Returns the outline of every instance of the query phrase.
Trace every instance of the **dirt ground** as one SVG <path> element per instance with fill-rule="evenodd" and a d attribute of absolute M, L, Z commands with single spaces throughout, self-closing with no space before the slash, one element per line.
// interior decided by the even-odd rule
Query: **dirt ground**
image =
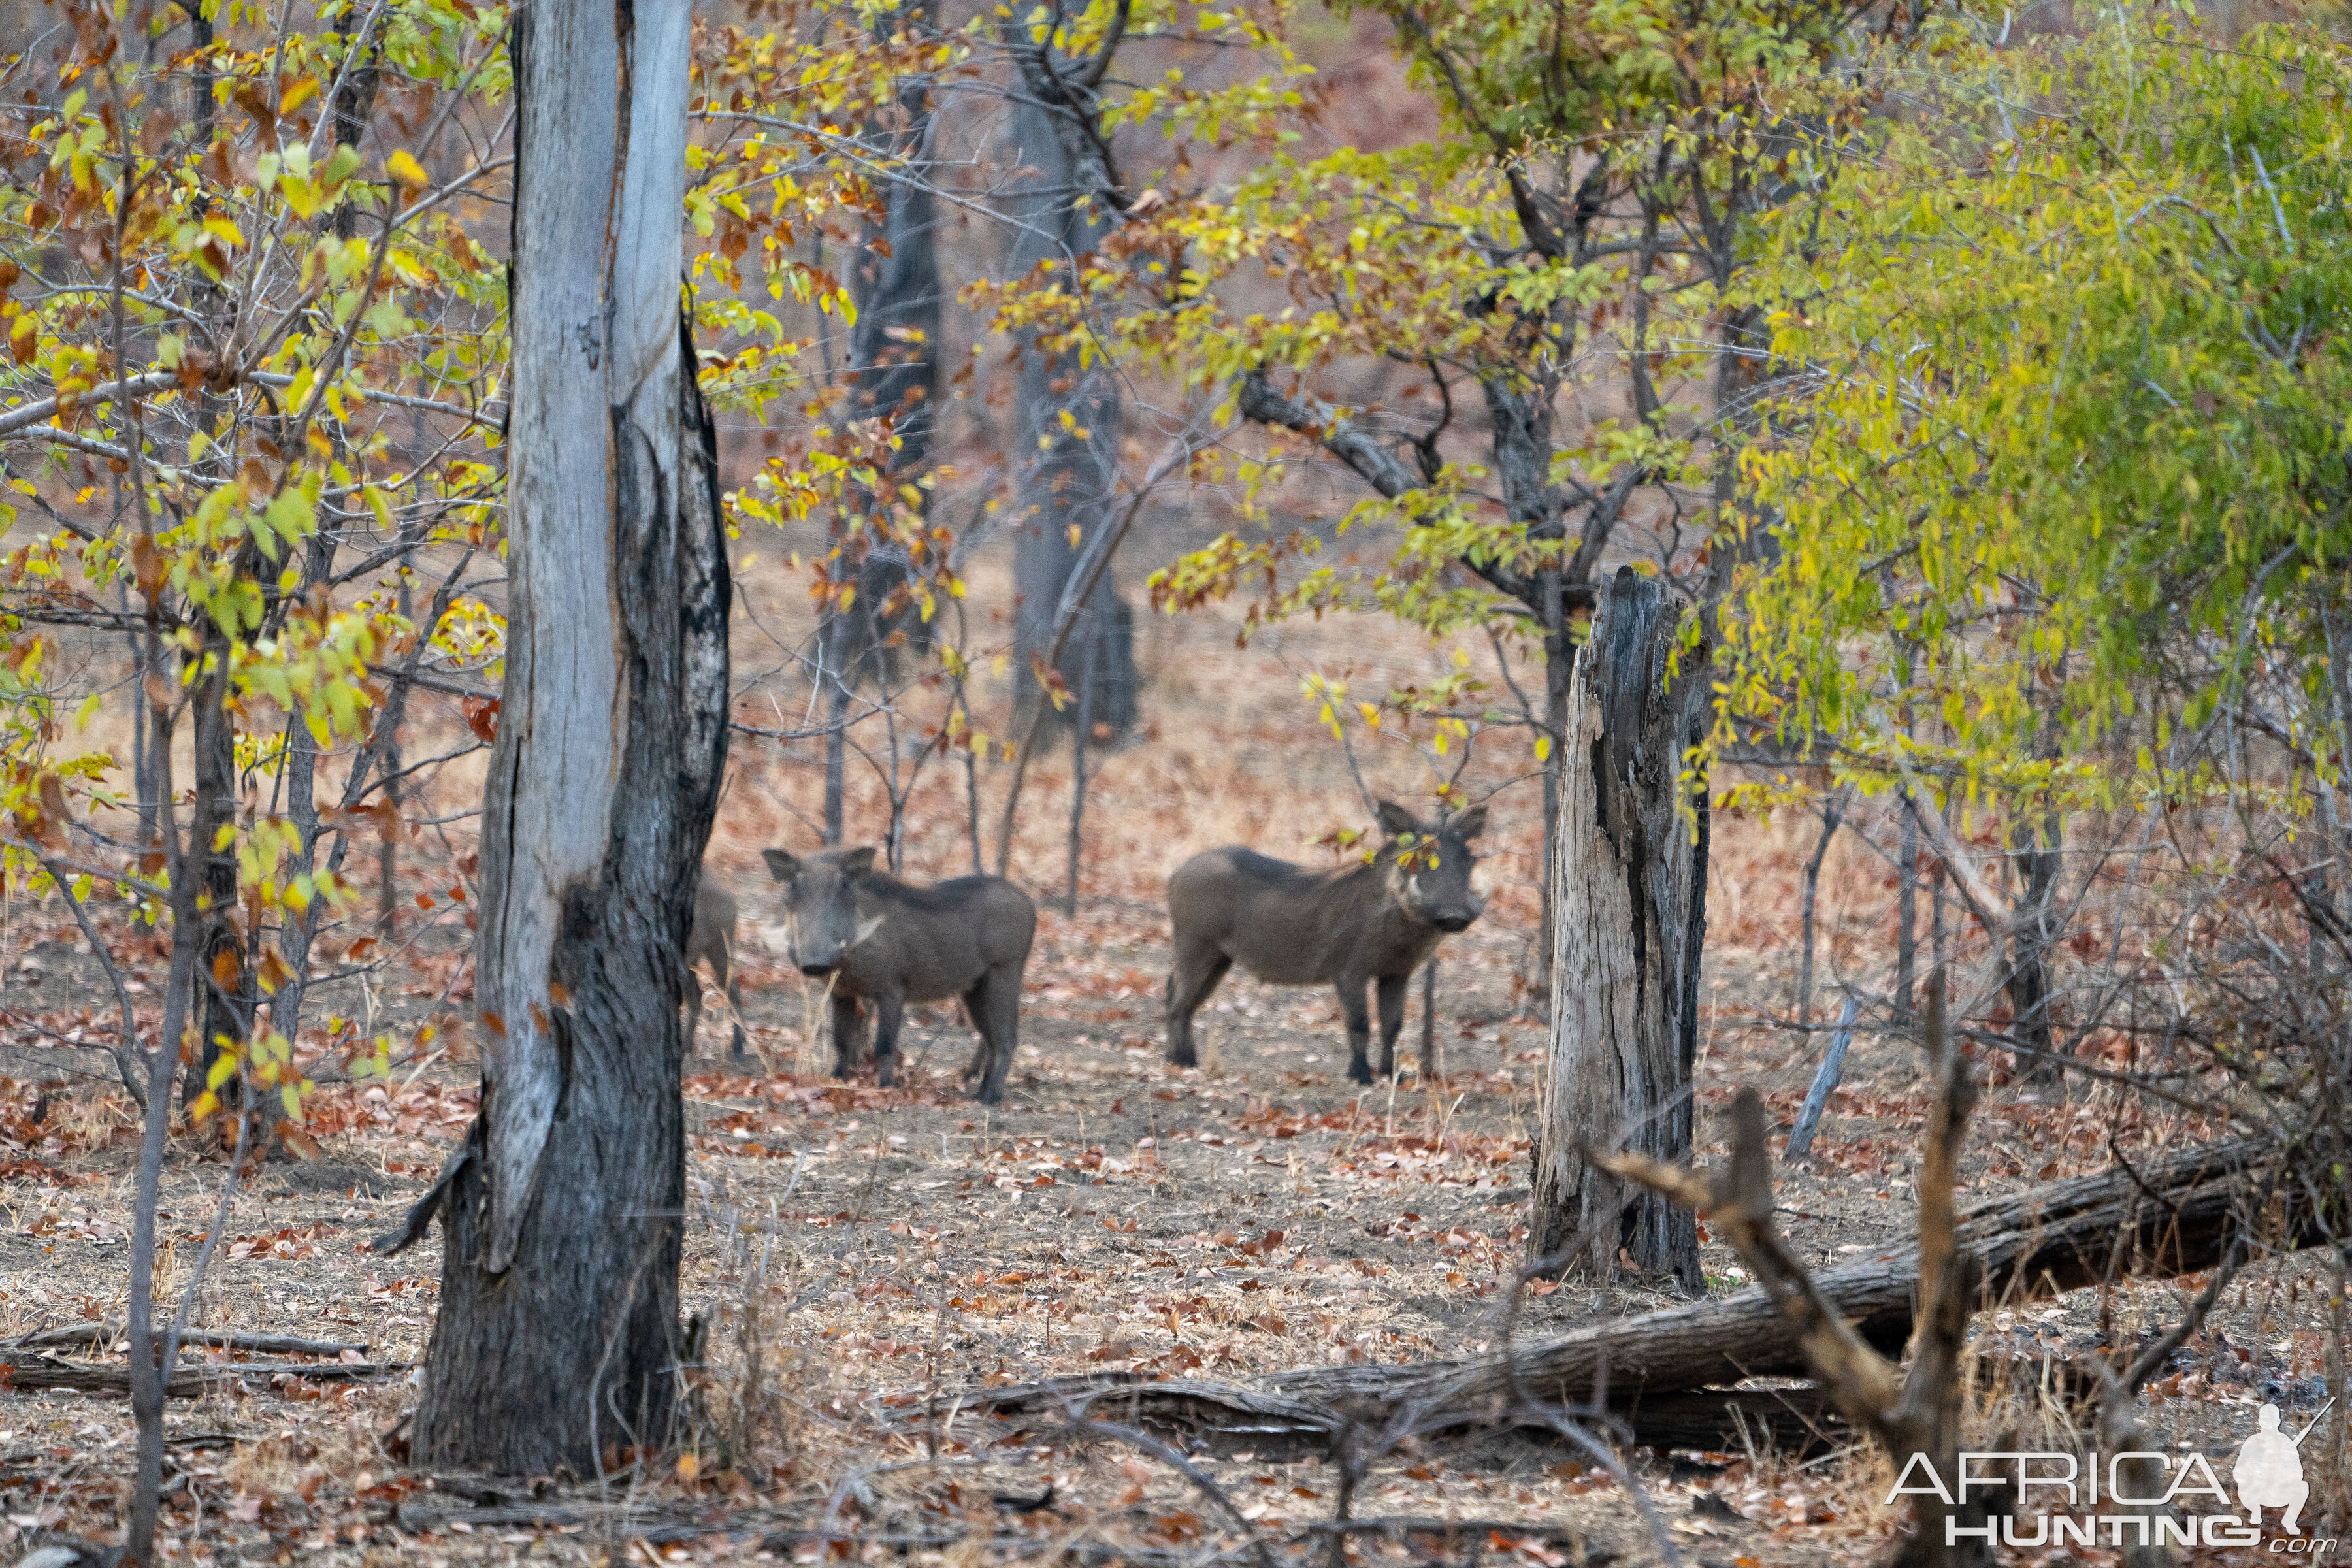
<path fill-rule="evenodd" d="M 405 1470 L 396 1445 L 438 1288 L 438 1235 L 396 1258 L 369 1249 L 426 1185 L 473 1113 L 464 824 L 424 836 L 406 853 L 400 941 L 362 964 L 345 952 L 320 1008 L 399 1042 L 390 1085 L 336 1081 L 337 1041 L 307 1036 L 318 1159 L 272 1161 L 241 1189 L 192 1315 L 194 1326 L 343 1342 L 385 1377 L 237 1373 L 225 1352 L 203 1397 L 173 1402 L 166 1529 L 175 1561 L 356 1563 L 770 1560 L 909 1551 L 977 1563 L 989 1549 L 950 1538 L 971 1527 L 1188 1563 L 1236 1547 L 1223 1502 L 1161 1457 L 1116 1446 L 999 1447 L 983 1428 L 919 1431 L 902 1415 L 937 1392 L 1094 1370 L 1247 1380 L 1288 1368 L 1465 1354 L 1496 1345 L 1526 1229 L 1530 1121 L 1547 1030 L 1518 981 L 1535 920 L 1532 787 L 1496 796 L 1486 919 L 1443 949 L 1436 1017 L 1444 1075 L 1356 1089 L 1333 996 L 1230 977 L 1204 1016 L 1212 1065 L 1180 1072 L 1159 1059 L 1167 935 L 1157 885 L 1187 853 L 1229 840 L 1308 860 L 1311 838 L 1361 816 L 1345 761 L 1297 695 L 1302 671 L 1345 672 L 1365 691 L 1414 678 L 1443 653 L 1359 626 L 1273 636 L 1239 656 L 1214 616 L 1144 628 L 1151 731 L 1102 759 L 1076 913 L 1044 909 L 1006 1102 L 983 1110 L 959 1090 L 972 1036 L 949 1008 L 915 1011 L 898 1088 L 822 1078 L 800 981 L 782 958 L 756 849 L 805 842 L 814 776 L 802 759 L 743 746 L 710 860 L 744 896 L 745 1017 L 761 1060 L 736 1071 L 715 1006 L 689 1069 L 686 1307 L 709 1331 L 688 1447 L 604 1487 L 494 1485 Z M 1894 1529 L 1883 1462 L 1866 1451 L 1635 1456 L 1636 1497 L 1579 1451 L 1520 1436 L 1386 1458 L 1350 1501 L 1355 1515 L 1477 1521 L 1466 1552 L 1544 1563 L 1687 1562 L 1725 1567 L 1872 1560 Z M 100 1071 L 109 1009 L 96 968 L 59 910 L 8 908 L 0 1171 L 0 1334 L 122 1317 L 134 1113 Z M 1819 1037 L 1769 1024 L 1789 1015 L 1797 868 L 1811 844 L 1804 823 L 1724 818 L 1717 826 L 1701 1086 L 1703 1156 L 1720 1155 L 1714 1120 L 1740 1085 L 1759 1087 L 1785 1122 L 1812 1074 Z M 2323 1404 L 2326 1275 L 2293 1258 L 2250 1269 L 2142 1411 L 2167 1443 L 2227 1455 L 2267 1397 L 2305 1421 Z M 1783 1172 L 1781 1222 L 1808 1259 L 1826 1263 L 1908 1233 L 1926 1094 L 1910 1041 L 1862 1037 L 1811 1159 Z M 0 1551 L 53 1531 L 111 1537 L 128 1470 L 130 1414 L 120 1395 L 0 1391 Z M 1994 1065 L 1967 1158 L 1971 1192 L 2028 1184 L 2208 1133 L 2099 1089 L 2066 1100 L 2004 1085 Z M 2192 1281 L 2022 1305 L 1979 1320 L 1980 1346 L 2076 1352 L 2177 1321 Z M 1822 984 L 1883 984 L 1893 873 L 1859 835 L 1846 837 L 1824 877 Z M 1332 1474 L 1321 1465 L 1231 1457 L 1195 1464 L 1258 1532 L 1280 1542 L 1334 1512 Z M 164 1277 L 175 1301 L 229 1172 L 205 1139 L 181 1141 L 166 1174 Z M 961 776 L 938 767 L 909 802 L 908 876 L 968 869 Z M 1516 1331 L 1524 1337 L 1670 1303 L 1666 1293 L 1626 1277 L 1606 1286 L 1533 1287 Z M 1059 888 L 1067 763 L 1039 769 L 1016 860 L 1033 891 Z M 1401 753 L 1371 759 L 1375 784 L 1426 807 L 1423 764 Z M 1495 742 L 1469 775 L 1481 787 L 1526 772 Z M 161 987 L 161 949 L 144 946 L 132 975 L 142 1008 Z M 1710 1289 L 1739 1289 L 1738 1261 L 1708 1246 Z M 875 834 L 880 796 L 859 784 L 853 818 Z M 1415 1056 L 1423 1032 L 1417 985 L 1402 1054 Z M 1402 1551 L 1362 1537 L 1355 1561 Z"/>

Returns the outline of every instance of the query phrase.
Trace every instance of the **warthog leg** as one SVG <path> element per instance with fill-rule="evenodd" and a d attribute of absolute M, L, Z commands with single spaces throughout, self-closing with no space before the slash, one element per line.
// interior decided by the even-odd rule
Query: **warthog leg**
<path fill-rule="evenodd" d="M 1370 1020 L 1367 1004 L 1364 980 L 1360 975 L 1338 980 L 1336 986 L 1351 1052 L 1349 1077 L 1358 1084 L 1369 1084 L 1374 1081 L 1369 1059 Z"/>
<path fill-rule="evenodd" d="M 683 965 L 684 998 L 688 1012 L 684 1043 L 684 1055 L 692 1058 L 703 1007 L 699 975 L 694 964 L 689 962 Z"/>
<path fill-rule="evenodd" d="M 719 982 L 730 1005 L 731 1031 L 730 1052 L 731 1058 L 740 1060 L 746 1055 L 747 1037 L 742 1023 L 742 1003 L 740 976 L 733 961 L 731 936 L 722 941 L 714 956 Z"/>
<path fill-rule="evenodd" d="M 879 1087 L 889 1088 L 894 1084 L 898 1058 L 897 1042 L 902 1021 L 904 1009 L 903 997 L 887 993 L 877 998 L 877 1018 L 875 1040 L 875 1052 Z"/>
<path fill-rule="evenodd" d="M 845 1079 L 853 1077 L 858 1062 L 861 1027 L 856 999 L 836 993 L 830 997 L 830 1013 L 835 1057 L 834 1077 Z"/>
<path fill-rule="evenodd" d="M 1411 976 L 1410 973 L 1401 975 L 1381 975 L 1375 982 L 1381 1045 L 1381 1075 L 1392 1079 L 1397 1074 L 1396 1044 L 1404 1020 L 1405 1000 Z"/>
<path fill-rule="evenodd" d="M 1232 965 L 1234 959 L 1212 946 L 1189 950 L 1181 948 L 1167 987 L 1166 1016 L 1168 1037 L 1166 1058 L 1171 1064 L 1186 1067 L 1198 1065 L 1192 1027 L 1194 1012 L 1209 998 Z"/>
<path fill-rule="evenodd" d="M 999 1103 L 1017 1042 L 1022 970 L 1018 963 L 994 966 L 963 996 L 968 1014 L 982 1037 L 987 1065 L 975 1096 L 982 1104 Z"/>

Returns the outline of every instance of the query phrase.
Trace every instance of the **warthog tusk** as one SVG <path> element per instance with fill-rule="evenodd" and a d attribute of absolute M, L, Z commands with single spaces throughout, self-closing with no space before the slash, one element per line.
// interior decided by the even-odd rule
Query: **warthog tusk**
<path fill-rule="evenodd" d="M 887 916 L 876 916 L 857 921 L 855 938 L 849 945 L 853 948 L 861 945 L 871 937 L 885 924 Z"/>

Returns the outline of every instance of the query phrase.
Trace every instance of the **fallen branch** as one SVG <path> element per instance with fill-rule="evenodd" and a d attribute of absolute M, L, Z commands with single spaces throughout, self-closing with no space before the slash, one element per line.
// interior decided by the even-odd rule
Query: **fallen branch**
<path fill-rule="evenodd" d="M 1961 1144 L 1976 1093 L 1967 1061 L 1951 1044 L 1945 1027 L 1946 973 L 1939 967 L 1928 982 L 1924 1044 L 1937 1081 L 1918 1174 L 1918 1294 L 1922 1306 L 1907 1372 L 1863 1340 L 1822 1292 L 1805 1264 L 1776 1229 L 1766 1111 L 1754 1089 L 1742 1089 L 1733 1104 L 1733 1151 L 1729 1164 L 1704 1176 L 1641 1154 L 1588 1152 L 1587 1157 L 1617 1175 L 1658 1192 L 1704 1215 L 1738 1253 L 1795 1332 L 1813 1373 L 1856 1428 L 1873 1436 L 1905 1476 L 1915 1459 L 1926 1458 L 1937 1476 L 1955 1475 L 1960 1434 L 1962 1392 L 1958 1376 L 1969 1314 L 1978 1298 L 1979 1259 L 1958 1242 L 1953 1197 Z M 1984 1505 L 1968 1498 L 1964 1485 L 1958 1500 L 1923 1489 L 1912 1494 L 1913 1532 L 1895 1561 L 1928 1568 L 1989 1568 L 1991 1559 Z"/>
<path fill-rule="evenodd" d="M 280 1373 L 321 1382 L 365 1382 L 399 1376 L 410 1370 L 407 1363 L 181 1363 L 174 1368 L 164 1393 L 173 1398 L 197 1398 L 209 1389 L 231 1381 L 272 1380 Z M 25 1391 L 58 1389 L 89 1393 L 130 1393 L 132 1370 L 128 1366 L 92 1366 L 17 1352 L 0 1352 L 0 1390 Z"/>
<path fill-rule="evenodd" d="M 253 1353 L 336 1357 L 347 1352 L 364 1352 L 372 1347 L 366 1342 L 321 1342 L 281 1335 L 191 1330 L 180 1335 L 182 1342 Z M 35 1349 L 75 1345 L 106 1350 L 122 1339 L 127 1331 L 121 1323 L 91 1321 L 40 1331 L 6 1342 L 6 1349 Z"/>
<path fill-rule="evenodd" d="M 1256 1388 L 1188 1379 L 1148 1383 L 1118 1374 L 1092 1374 L 939 1397 L 935 1406 L 1043 1422 L 1075 1408 L 1233 1449 L 1326 1454 L 1345 1424 L 1390 1423 L 1410 1411 L 1412 1430 L 1430 1432 L 1494 1425 L 1525 1395 L 1571 1405 L 1604 1387 L 1612 1412 L 1641 1433 L 1643 1408 L 1666 1394 L 1733 1403 L 1728 1387 L 1753 1377 L 1811 1375 L 1797 1336 L 1771 1297 L 1754 1287 L 1733 1295 L 1602 1324 L 1462 1360 L 1321 1368 L 1280 1374 Z M 1976 1260 L 1982 1300 L 2042 1297 L 2100 1283 L 2113 1264 L 2139 1278 L 2178 1277 L 2215 1268 L 2270 1196 L 2259 1181 L 2275 1152 L 2268 1143 L 2231 1139 L 2138 1166 L 2137 1179 L 2118 1168 L 1978 1201 L 1954 1215 L 1955 1243 Z M 1912 1334 L 1921 1276 L 1917 1246 L 1901 1243 L 1813 1275 L 1818 1296 L 1875 1352 L 1898 1355 Z M 2318 1220 L 2293 1191 L 2282 1190 L 2284 1228 L 2267 1240 L 2287 1247 L 2319 1240 Z M 905 1418 L 933 1420 L 930 1407 L 916 1407 Z"/>

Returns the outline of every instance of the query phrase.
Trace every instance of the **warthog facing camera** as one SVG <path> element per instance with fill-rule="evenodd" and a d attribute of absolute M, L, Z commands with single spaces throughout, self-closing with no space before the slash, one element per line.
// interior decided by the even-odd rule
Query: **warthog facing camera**
<path fill-rule="evenodd" d="M 1263 981 L 1279 984 L 1333 984 L 1338 993 L 1352 1053 L 1349 1076 L 1360 1084 L 1371 1082 L 1365 987 L 1376 981 L 1384 1075 L 1393 1075 L 1408 982 L 1444 935 L 1465 930 L 1482 912 L 1485 901 L 1472 889 L 1470 841 L 1482 834 L 1487 818 L 1483 804 L 1437 826 L 1423 823 L 1402 806 L 1381 801 L 1377 811 L 1386 840 L 1371 861 L 1329 871 L 1310 870 L 1235 846 L 1204 852 L 1181 865 L 1168 883 L 1175 962 L 1166 992 L 1167 1060 L 1181 1066 L 1196 1065 L 1192 1018 L 1235 962 Z"/>
<path fill-rule="evenodd" d="M 688 1012 L 686 1037 L 687 1054 L 691 1055 L 704 1005 L 696 965 L 706 963 L 730 1005 L 732 1029 L 730 1057 L 740 1060 L 745 1054 L 746 1037 L 741 1023 L 742 1002 L 733 960 L 739 908 L 731 893 L 705 873 L 698 885 L 691 931 L 684 952 L 685 997 Z"/>
<path fill-rule="evenodd" d="M 870 999 L 876 1011 L 875 1054 L 881 1085 L 895 1082 L 898 1037 L 906 1003 L 959 998 L 982 1039 L 984 1065 L 975 1096 L 983 1103 L 998 1102 L 1015 1047 L 1023 975 L 1034 936 L 1035 910 L 1030 899 L 1012 884 L 990 876 L 963 877 L 927 888 L 912 887 L 874 868 L 875 851 L 871 847 L 800 858 L 774 848 L 763 852 L 772 873 L 783 886 L 783 910 L 793 963 L 806 974 L 828 984 L 836 1077 L 847 1077 L 856 1066 L 858 1002 Z"/>

